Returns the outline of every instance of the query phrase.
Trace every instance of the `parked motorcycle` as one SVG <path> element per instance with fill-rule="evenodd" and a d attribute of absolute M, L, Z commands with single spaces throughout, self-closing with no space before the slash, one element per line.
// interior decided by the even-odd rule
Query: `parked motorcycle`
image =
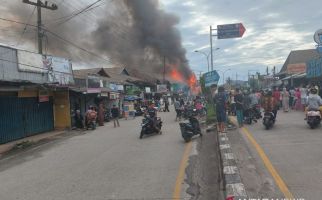
<path fill-rule="evenodd" d="M 156 126 L 155 128 L 153 121 L 154 119 L 149 116 L 150 115 L 145 115 L 145 117 L 146 118 L 142 119 L 141 127 L 142 127 L 140 135 L 140 139 L 142 139 L 144 135 L 149 135 L 157 133 L 162 134 L 161 130 L 162 126 L 162 122 L 160 117 L 157 117 Z M 157 130 L 158 128 L 160 130 Z M 157 129 L 156 128 L 157 126 Z"/>
<path fill-rule="evenodd" d="M 307 122 L 311 129 L 313 129 L 317 127 L 319 124 L 320 126 L 321 120 L 321 115 L 320 111 L 308 111 L 307 114 Z"/>
<path fill-rule="evenodd" d="M 275 122 L 275 117 L 273 112 L 266 112 L 264 113 L 263 122 L 264 127 L 265 125 L 266 130 L 267 130 L 273 127 L 273 126 Z"/>
<path fill-rule="evenodd" d="M 110 109 L 106 109 L 104 113 L 104 120 L 105 122 L 109 122 L 111 118 L 110 113 Z"/>
<path fill-rule="evenodd" d="M 97 113 L 94 111 L 90 111 L 92 112 L 87 113 L 86 118 L 86 126 L 87 130 L 90 129 L 94 130 L 96 129 L 97 117 Z"/>
<path fill-rule="evenodd" d="M 196 109 L 193 109 L 194 112 L 189 115 L 189 121 L 179 123 L 182 136 L 185 141 L 185 142 L 189 142 L 193 136 L 198 135 L 202 136 L 202 135 L 199 122 L 196 117 L 195 117 L 197 113 L 196 114 Z"/>

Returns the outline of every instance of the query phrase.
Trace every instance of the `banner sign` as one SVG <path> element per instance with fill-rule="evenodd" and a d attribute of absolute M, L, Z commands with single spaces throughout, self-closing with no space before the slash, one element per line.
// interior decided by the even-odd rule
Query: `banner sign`
<path fill-rule="evenodd" d="M 307 62 L 307 67 L 306 71 L 307 75 L 306 74 L 307 78 L 311 78 L 320 77 L 322 74 L 322 58 L 318 58 L 320 59 L 313 59 Z"/>
<path fill-rule="evenodd" d="M 157 92 L 160 93 L 164 93 L 168 92 L 167 85 L 163 84 L 159 85 L 157 85 Z"/>
<path fill-rule="evenodd" d="M 39 90 L 39 96 L 38 94 L 39 98 L 39 102 L 48 102 L 49 100 L 49 95 L 48 91 L 44 90 Z"/>
<path fill-rule="evenodd" d="M 51 56 L 43 56 L 43 62 L 44 68 L 48 69 L 48 78 L 49 82 L 57 83 L 60 85 L 69 85 L 74 84 L 74 81 L 72 73 L 72 68 L 70 60 L 63 58 Z"/>
<path fill-rule="evenodd" d="M 39 73 L 47 73 L 47 68 L 43 66 L 43 58 L 41 54 L 39 54 L 31 52 L 21 50 L 17 50 L 18 64 L 18 69 L 21 71 Z"/>

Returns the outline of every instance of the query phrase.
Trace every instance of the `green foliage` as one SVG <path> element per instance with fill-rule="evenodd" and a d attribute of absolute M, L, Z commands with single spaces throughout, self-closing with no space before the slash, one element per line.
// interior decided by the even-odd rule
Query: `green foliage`
<path fill-rule="evenodd" d="M 207 109 L 207 121 L 206 119 L 207 124 L 210 124 L 216 122 L 216 118 L 215 105 L 214 107 L 213 103 L 207 103 L 206 107 Z"/>

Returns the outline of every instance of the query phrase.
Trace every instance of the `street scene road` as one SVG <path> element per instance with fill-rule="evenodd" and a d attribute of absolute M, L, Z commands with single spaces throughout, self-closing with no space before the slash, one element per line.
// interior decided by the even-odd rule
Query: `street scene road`
<path fill-rule="evenodd" d="M 318 199 L 322 196 L 319 189 L 321 184 L 322 176 L 320 168 L 322 164 L 320 157 L 322 153 L 321 144 L 322 142 L 321 127 L 311 130 L 304 120 L 305 116 L 303 112 L 295 111 L 287 112 L 279 111 L 276 123 L 272 129 L 266 131 L 261 121 L 257 123 L 246 127 L 247 130 L 262 148 L 279 175 L 294 198 L 311 199 Z M 246 135 L 243 129 L 231 132 L 228 135 L 231 140 L 233 148 L 237 158 L 242 178 L 249 196 L 255 198 L 284 198 L 284 194 L 277 184 L 274 178 L 275 174 L 270 174 L 262 159 L 252 143 Z"/>
<path fill-rule="evenodd" d="M 4 157 L 0 162 L 0 199 L 47 200 L 51 199 L 60 200 L 71 199 L 86 200 L 91 199 L 95 200 L 116 199 L 172 199 L 179 171 L 183 169 L 185 179 L 185 168 L 180 170 L 180 165 L 186 146 L 182 138 L 173 112 L 159 114 L 164 122 L 163 133 L 139 139 L 141 117 L 125 120 L 120 120 L 120 128 L 113 128 L 113 124 L 109 123 L 93 131 L 66 139 L 55 140 L 20 153 Z M 182 193 L 181 197 L 190 196 L 185 190 L 190 186 L 182 178 Z M 197 155 L 197 139 L 192 142 L 193 155 Z M 196 173 L 194 169 L 190 169 L 189 177 Z M 190 183 L 196 182 L 196 176 Z"/>
<path fill-rule="evenodd" d="M 322 200 L 322 147 L 322 53 L 321 0 L 301 1 L 246 0 L 240 1 L 224 0 L 116 0 L 1 0 L 0 8 L 0 200 L 176 200 L 180 199 L 191 200 Z"/>

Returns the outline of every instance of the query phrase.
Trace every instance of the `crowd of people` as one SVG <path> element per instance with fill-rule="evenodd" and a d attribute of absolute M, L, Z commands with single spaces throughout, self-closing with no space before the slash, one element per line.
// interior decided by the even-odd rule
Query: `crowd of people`
<path fill-rule="evenodd" d="M 321 93 L 319 95 L 319 90 L 318 86 L 312 85 L 306 86 L 302 85 L 296 88 L 276 87 L 271 89 L 261 90 L 243 90 L 237 88 L 233 91 L 226 91 L 223 87 L 219 87 L 217 93 L 213 97 L 214 103 L 216 107 L 216 112 L 219 132 L 226 132 L 225 128 L 225 124 L 227 124 L 227 115 L 233 115 L 237 117 L 239 127 L 243 127 L 245 120 L 248 116 L 250 111 L 259 112 L 262 110 L 265 112 L 274 112 L 274 121 L 277 115 L 277 111 L 281 109 L 285 112 L 289 112 L 291 110 L 305 111 L 306 110 L 319 110 L 322 104 Z M 216 90 L 216 87 L 212 88 Z"/>
<path fill-rule="evenodd" d="M 174 106 L 176 113 L 176 121 L 180 120 L 185 117 L 185 113 L 195 109 L 195 110 L 199 117 L 204 115 L 206 113 L 206 109 L 205 102 L 200 96 L 196 96 L 196 98 L 192 100 L 190 100 L 182 98 L 176 98 L 174 102 Z"/>

